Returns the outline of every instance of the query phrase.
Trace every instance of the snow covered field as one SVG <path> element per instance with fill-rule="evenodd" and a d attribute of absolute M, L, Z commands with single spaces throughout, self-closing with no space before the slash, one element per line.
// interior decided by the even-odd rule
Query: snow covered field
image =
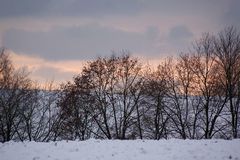
<path fill-rule="evenodd" d="M 86 141 L 65 141 L 44 143 L 36 142 L 9 142 L 4 144 L 0 143 L 0 159 L 3 160 L 196 160 L 218 160 L 227 159 L 240 160 L 240 139 L 234 140 L 179 140 L 175 139 L 155 141 L 153 140 L 127 140 L 123 141 L 117 140 L 99 140 L 91 139 Z"/>

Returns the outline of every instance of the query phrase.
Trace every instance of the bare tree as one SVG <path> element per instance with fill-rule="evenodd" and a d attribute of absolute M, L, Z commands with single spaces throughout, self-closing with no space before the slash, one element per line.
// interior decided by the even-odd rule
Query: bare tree
<path fill-rule="evenodd" d="M 44 88 L 40 88 L 37 84 L 34 88 L 31 89 L 32 92 L 30 96 L 26 98 L 25 103 L 25 108 L 21 110 L 22 123 L 25 127 L 24 131 L 26 132 L 28 139 L 28 140 L 41 141 L 48 141 L 53 139 L 53 128 L 55 127 L 57 119 L 57 115 L 58 111 L 56 107 L 57 94 L 57 90 L 53 89 L 53 83 L 55 82 L 46 83 Z"/>
<path fill-rule="evenodd" d="M 173 131 L 178 133 L 182 139 L 191 138 L 195 138 L 197 123 L 198 116 L 200 112 L 199 107 L 199 100 L 198 98 L 194 96 L 194 91 L 195 87 L 193 81 L 194 83 L 195 76 L 191 68 L 192 57 L 188 54 L 182 54 L 175 65 L 173 64 L 170 66 L 168 80 L 167 79 L 168 85 L 170 90 L 168 94 L 168 101 L 166 113 L 168 114 L 171 120 L 172 124 Z"/>
<path fill-rule="evenodd" d="M 97 125 L 101 133 L 109 139 L 111 139 L 112 135 L 110 125 L 110 119 L 112 116 L 110 105 L 108 98 L 108 95 L 109 85 L 114 82 L 111 82 L 113 74 L 115 70 L 111 70 L 112 65 L 117 65 L 110 62 L 114 60 L 112 59 L 98 58 L 96 61 L 92 62 L 82 70 L 82 75 L 80 75 L 88 78 L 88 82 L 87 82 L 89 86 L 92 86 L 91 94 L 95 99 L 95 103 L 88 108 L 89 112 L 91 115 L 94 121 Z M 101 134 L 100 137 L 102 136 Z"/>
<path fill-rule="evenodd" d="M 19 113 L 24 103 L 25 99 L 31 95 L 31 85 L 32 85 L 31 81 L 28 77 L 28 72 L 27 74 L 25 70 L 15 70 L 10 59 L 6 53 L 5 54 L 5 50 L 2 50 L 0 56 L 0 93 L 1 91 L 0 98 L 0 137 L 1 141 L 5 142 L 15 138 L 16 133 L 19 134 L 19 130 L 18 130 L 21 123 L 21 118 Z"/>
<path fill-rule="evenodd" d="M 137 108 L 137 114 L 138 120 L 137 118 L 138 127 L 140 135 L 140 138 L 142 138 L 140 125 L 140 121 L 139 116 L 140 116 L 139 111 L 139 100 L 142 93 L 141 90 L 142 79 L 141 74 L 141 66 L 138 61 L 137 59 L 132 58 L 128 55 L 127 55 L 120 58 L 119 69 L 118 68 L 119 81 L 117 85 L 117 89 L 116 90 L 119 101 L 120 106 L 118 107 L 121 107 L 120 118 L 121 134 L 121 138 L 124 139 L 126 138 L 126 133 L 128 128 L 132 126 L 135 118 L 133 115 L 134 112 Z"/>
<path fill-rule="evenodd" d="M 168 67 L 170 60 L 167 60 L 162 64 L 158 66 L 157 70 L 152 72 L 145 75 L 145 79 L 146 79 L 143 87 L 144 89 L 144 96 L 145 96 L 144 100 L 147 109 L 145 109 L 144 120 L 145 125 L 144 126 L 146 131 L 150 132 L 148 136 L 148 137 L 153 138 L 158 140 L 162 138 L 167 138 L 167 123 L 169 119 L 169 116 L 165 113 L 165 109 L 167 93 L 169 92 L 169 89 L 167 83 Z"/>
<path fill-rule="evenodd" d="M 113 56 L 109 58 L 99 58 L 85 66 L 81 74 L 75 77 L 74 83 L 74 87 L 77 91 L 84 85 L 88 86 L 88 97 L 92 97 L 93 101 L 90 102 L 88 107 L 86 107 L 87 112 L 89 113 L 94 123 L 91 132 L 94 135 L 99 138 L 106 138 L 110 139 L 115 138 L 120 139 L 124 139 L 139 135 L 142 139 L 141 118 L 140 120 L 141 115 L 140 96 L 142 92 L 141 87 L 143 81 L 143 77 L 141 75 L 141 68 L 137 59 L 132 58 L 128 55 L 124 55 L 120 57 Z M 128 130 L 131 126 L 131 130 L 136 127 L 137 129 L 137 133 L 133 133 L 130 129 L 128 133 Z M 85 79 L 84 83 L 78 84 L 79 80 L 82 80 Z M 75 94 L 69 97 L 75 97 L 76 92 L 71 94 Z M 80 99 L 78 96 L 75 100 Z M 86 93 L 82 93 L 82 95 L 86 95 Z"/>
<path fill-rule="evenodd" d="M 212 138 L 212 136 L 223 129 L 223 122 L 221 122 L 221 126 L 216 129 L 216 123 L 219 118 L 226 103 L 228 97 L 223 97 L 222 88 L 221 84 L 219 82 L 220 71 L 218 66 L 215 61 L 216 57 L 214 54 L 214 37 L 207 33 L 202 36 L 200 40 L 195 43 L 192 58 L 191 68 L 196 77 L 195 80 L 196 86 L 195 90 L 195 94 L 201 99 L 201 109 L 203 112 L 199 118 L 203 123 L 204 137 L 207 139 Z"/>
<path fill-rule="evenodd" d="M 217 56 L 216 61 L 221 69 L 222 71 L 222 82 L 224 86 L 225 92 L 225 96 L 228 97 L 228 102 L 231 115 L 232 137 L 237 139 L 238 135 L 238 128 L 239 108 L 240 104 L 239 103 L 238 88 L 237 86 L 240 78 L 240 35 L 238 31 L 233 27 L 228 27 L 219 33 L 215 40 L 214 44 L 215 50 L 215 55 Z"/>
<path fill-rule="evenodd" d="M 59 96 L 58 104 L 59 110 L 60 122 L 59 127 L 60 127 L 58 131 L 59 132 L 59 136 L 63 139 L 67 139 L 74 140 L 78 139 L 80 140 L 84 140 L 90 137 L 91 132 L 91 119 L 88 108 L 89 108 L 92 103 L 91 95 L 90 94 L 88 84 L 85 80 L 84 77 L 75 77 L 74 82 L 73 84 L 69 82 L 67 84 L 63 85 L 62 86 Z"/>

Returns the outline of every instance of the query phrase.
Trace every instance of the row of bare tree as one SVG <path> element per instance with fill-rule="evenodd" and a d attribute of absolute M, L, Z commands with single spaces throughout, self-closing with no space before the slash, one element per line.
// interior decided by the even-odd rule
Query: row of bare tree
<path fill-rule="evenodd" d="M 65 83 L 57 90 L 52 90 L 50 84 L 45 90 L 40 88 L 29 79 L 24 71 L 14 69 L 8 56 L 2 52 L 0 58 L 0 141 L 19 140 L 45 141 L 66 139 L 71 140 L 84 140 L 89 138 L 114 139 L 143 139 L 180 138 L 199 139 L 222 138 L 227 139 L 240 137 L 240 33 L 233 27 L 229 27 L 216 35 L 204 34 L 201 39 L 194 43 L 192 49 L 189 53 L 183 53 L 176 59 L 168 58 L 155 69 L 142 64 L 135 58 L 123 51 L 122 56 L 113 56 L 92 61 L 85 66 L 80 74 L 74 77 L 72 82 Z"/>

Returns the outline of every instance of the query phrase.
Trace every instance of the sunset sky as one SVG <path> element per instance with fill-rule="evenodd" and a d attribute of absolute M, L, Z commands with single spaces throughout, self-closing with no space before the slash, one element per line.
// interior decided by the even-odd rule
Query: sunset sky
<path fill-rule="evenodd" d="M 155 62 L 164 57 L 177 55 L 182 51 L 186 51 L 191 47 L 191 43 L 198 38 L 205 32 L 216 33 L 225 27 L 232 25 L 240 29 L 240 0 L 0 0 L 0 47 L 6 47 L 11 56 L 16 67 L 21 67 L 25 66 L 31 73 L 32 78 L 41 82 L 54 79 L 57 82 L 62 82 L 66 80 L 70 80 L 73 75 L 80 72 L 81 67 L 87 60 L 91 60 L 99 56 L 104 56 L 111 55 L 113 50 L 117 52 L 123 49 L 129 50 L 133 56 L 137 56 L 149 62 Z"/>

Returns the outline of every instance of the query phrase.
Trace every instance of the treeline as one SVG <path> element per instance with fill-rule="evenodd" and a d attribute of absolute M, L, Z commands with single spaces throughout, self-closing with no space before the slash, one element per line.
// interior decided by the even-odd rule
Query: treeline
<path fill-rule="evenodd" d="M 204 34 L 201 39 L 195 42 L 189 53 L 183 53 L 175 59 L 169 58 L 162 62 L 154 69 L 140 63 L 138 59 L 130 56 L 126 51 L 122 51 L 121 56 L 114 56 L 97 59 L 86 64 L 79 75 L 74 77 L 73 81 L 63 84 L 59 88 L 53 90 L 50 83 L 45 89 L 40 89 L 28 76 L 24 70 L 15 70 L 8 56 L 3 50 L 0 56 L 0 141 L 5 142 L 11 140 L 49 141 L 62 140 L 85 140 L 90 138 L 111 139 L 154 139 L 158 140 L 163 138 L 202 139 L 219 138 L 228 139 L 240 137 L 240 46 L 240 33 L 233 27 L 228 27 L 216 35 Z"/>

